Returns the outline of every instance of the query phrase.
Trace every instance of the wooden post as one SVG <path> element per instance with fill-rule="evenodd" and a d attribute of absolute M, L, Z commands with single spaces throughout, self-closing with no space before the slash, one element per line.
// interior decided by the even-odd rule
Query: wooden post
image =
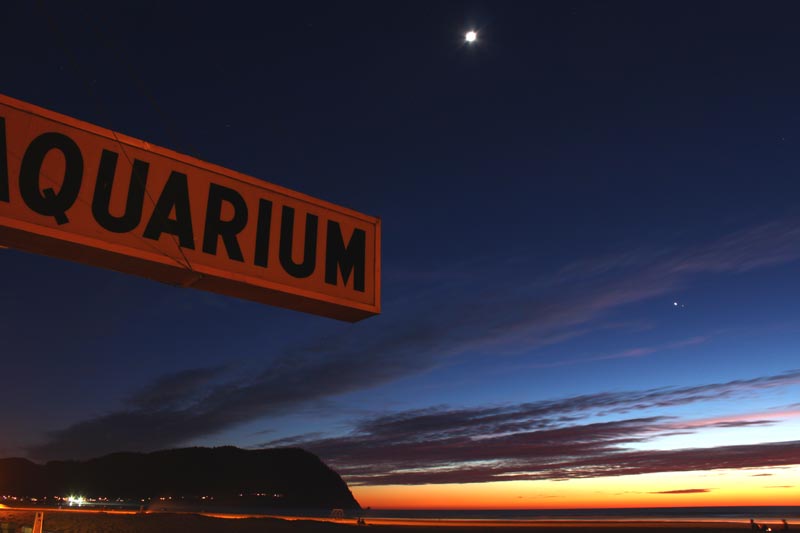
<path fill-rule="evenodd" d="M 35 517 L 32 533 L 43 533 L 43 517 L 44 513 L 41 511 L 37 511 Z"/>

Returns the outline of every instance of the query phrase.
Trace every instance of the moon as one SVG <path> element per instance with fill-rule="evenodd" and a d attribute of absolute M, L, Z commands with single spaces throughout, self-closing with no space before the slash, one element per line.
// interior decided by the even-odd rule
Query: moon
<path fill-rule="evenodd" d="M 468 43 L 472 43 L 476 41 L 477 37 L 477 32 L 473 30 L 471 30 L 466 32 L 465 37 L 465 41 Z"/>

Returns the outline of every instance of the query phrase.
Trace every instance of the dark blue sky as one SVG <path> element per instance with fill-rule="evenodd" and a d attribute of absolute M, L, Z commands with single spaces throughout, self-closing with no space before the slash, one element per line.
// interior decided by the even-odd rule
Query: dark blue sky
<path fill-rule="evenodd" d="M 382 218 L 383 314 L 352 325 L 11 250 L 0 250 L 1 356 L 6 404 L 1 416 L 0 454 L 46 459 L 90 456 L 122 449 L 146 450 L 192 444 L 254 446 L 301 442 L 362 484 L 376 471 L 388 482 L 411 463 L 392 463 L 392 453 L 359 462 L 344 452 L 337 438 L 377 449 L 375 428 L 383 421 L 394 442 L 403 441 L 402 420 L 421 438 L 446 451 L 452 437 L 491 438 L 552 428 L 580 428 L 642 416 L 687 419 L 789 411 L 785 419 L 755 416 L 734 435 L 703 437 L 705 445 L 765 445 L 797 439 L 800 295 L 800 91 L 798 6 L 788 2 L 290 2 L 253 8 L 247 3 L 185 4 L 142 2 L 119 4 L 7 3 L 0 7 L 1 93 Z M 456 474 L 425 481 L 494 480 L 465 454 Z M 515 421 L 513 427 L 479 423 L 462 409 L 481 419 L 499 409 Z M 757 448 L 747 466 L 760 466 L 773 452 Z M 418 468 L 442 467 L 442 458 L 419 458 Z M 645 437 L 624 425 L 628 445 Z M 466 46 L 463 34 L 477 28 L 478 42 Z M 717 392 L 695 397 L 686 386 Z M 648 403 L 656 390 L 670 401 Z M 625 394 L 649 397 L 637 404 Z"/>

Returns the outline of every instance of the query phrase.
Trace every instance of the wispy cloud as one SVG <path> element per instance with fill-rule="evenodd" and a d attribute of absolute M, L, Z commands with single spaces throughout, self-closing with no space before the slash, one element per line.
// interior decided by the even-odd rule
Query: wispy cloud
<path fill-rule="evenodd" d="M 588 259 L 568 265 L 550 278 L 534 280 L 520 279 L 519 274 L 494 280 L 491 292 L 477 294 L 481 306 L 471 306 L 459 300 L 455 308 L 439 314 L 449 331 L 456 335 L 459 347 L 481 347 L 506 351 L 523 351 L 549 344 L 553 338 L 557 343 L 592 332 L 602 325 L 597 322 L 612 310 L 654 298 L 671 294 L 686 287 L 696 275 L 725 272 L 738 273 L 794 261 L 800 258 L 800 220 L 793 219 L 766 224 L 734 233 L 713 242 L 678 250 L 668 248 L 626 252 L 598 259 Z M 638 354 L 621 352 L 608 358 L 634 357 Z"/>
<path fill-rule="evenodd" d="M 711 336 L 695 336 L 681 341 L 651 346 L 636 347 L 616 352 L 581 358 L 566 359 L 562 359 L 555 361 L 531 363 L 523 366 L 527 368 L 553 368 L 599 361 L 644 357 L 653 354 L 700 344 L 707 342 Z"/>
<path fill-rule="evenodd" d="M 131 397 L 126 408 L 49 433 L 46 441 L 29 447 L 29 455 L 38 458 L 84 458 L 120 450 L 150 450 L 179 445 L 261 417 L 275 416 L 325 398 L 363 388 L 367 384 L 373 386 L 429 368 L 434 364 L 431 344 L 439 342 L 435 336 L 427 336 L 419 329 L 396 328 L 388 335 L 369 341 L 360 338 L 358 343 L 344 338 L 327 340 L 324 345 L 310 345 L 277 358 L 259 373 L 251 377 L 223 380 L 220 369 L 197 369 L 165 376 Z"/>
<path fill-rule="evenodd" d="M 500 353 L 529 350 L 566 341 L 608 326 L 604 319 L 616 308 L 670 293 L 704 272 L 740 272 L 795 260 L 800 256 L 800 224 L 795 220 L 759 226 L 691 249 L 630 252 L 619 257 L 570 265 L 551 278 L 530 280 L 518 264 L 513 276 L 495 278 L 490 289 L 478 290 L 472 281 L 466 291 L 459 280 L 439 292 L 407 297 L 401 310 L 352 326 L 340 335 L 315 339 L 299 349 L 272 356 L 261 371 L 246 378 L 227 378 L 221 369 L 193 369 L 164 377 L 133 396 L 124 408 L 49 433 L 43 441 L 29 448 L 29 454 L 39 458 L 85 457 L 122 449 L 144 450 L 179 445 L 258 419 L 263 419 L 346 393 L 372 387 L 433 369 L 470 350 Z M 666 344 L 597 356 L 603 358 L 643 357 L 660 349 L 675 349 L 680 344 Z M 571 401 L 603 406 L 608 399 L 601 394 Z M 615 395 L 607 409 L 623 409 Z M 702 336 L 680 342 L 700 343 Z M 696 392 L 699 398 L 708 393 L 700 387 Z"/>
<path fill-rule="evenodd" d="M 137 408 L 144 410 L 162 410 L 166 408 L 174 408 L 196 399 L 202 395 L 203 388 L 221 375 L 225 369 L 219 367 L 213 368 L 203 368 L 191 369 L 163 376 L 150 385 L 139 391 L 130 398 L 129 403 Z"/>
<path fill-rule="evenodd" d="M 511 480 L 555 480 L 647 474 L 652 473 L 781 466 L 797 464 L 797 458 L 800 451 L 800 441 L 763 444 L 715 447 L 711 449 L 653 450 L 644 452 L 622 451 L 599 441 L 602 447 L 593 451 L 589 446 L 574 448 L 567 443 L 563 451 L 559 451 L 556 444 L 542 453 L 532 453 L 517 457 L 514 463 L 504 462 L 484 466 L 478 465 L 460 465 L 449 468 L 439 468 L 407 470 L 399 469 L 389 471 L 378 469 L 355 472 L 342 469 L 345 479 L 352 484 L 419 484 L 442 483 L 472 483 Z M 629 443 L 635 439 L 623 439 Z"/>
<path fill-rule="evenodd" d="M 681 430 L 708 428 L 735 428 L 765 426 L 770 426 L 782 421 L 800 417 L 800 410 L 794 409 L 782 409 L 763 412 L 753 413 L 744 413 L 740 414 L 677 422 L 667 424 L 663 427 Z"/>
<path fill-rule="evenodd" d="M 671 490 L 663 491 L 651 492 L 648 494 L 689 494 L 706 493 L 710 492 L 715 489 L 701 488 L 693 488 L 691 489 L 685 489 Z"/>
<path fill-rule="evenodd" d="M 520 479 L 562 479 L 657 472 L 774 466 L 796 464 L 800 451 L 800 441 L 702 449 L 639 451 L 632 448 L 660 436 L 673 434 L 677 431 L 692 432 L 711 427 L 744 427 L 774 423 L 776 419 L 740 418 L 677 421 L 665 416 L 636 417 L 590 423 L 584 421 L 604 414 L 622 415 L 655 407 L 668 408 L 724 398 L 734 399 L 753 391 L 800 384 L 800 370 L 777 375 L 699 386 L 587 395 L 511 406 L 462 409 L 434 408 L 397 413 L 361 420 L 351 434 L 340 437 L 292 440 L 292 444 L 303 446 L 318 454 L 342 472 L 349 482 L 357 484 L 387 484 L 458 483 Z"/>

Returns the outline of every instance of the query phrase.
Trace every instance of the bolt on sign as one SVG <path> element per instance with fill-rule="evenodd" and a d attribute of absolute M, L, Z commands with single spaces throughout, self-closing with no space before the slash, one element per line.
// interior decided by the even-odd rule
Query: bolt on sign
<path fill-rule="evenodd" d="M 380 313 L 380 220 L 372 217 L 90 124 L 0 95 L 0 245 L 131 273 L 170 284 L 201 289 L 352 322 Z"/>

